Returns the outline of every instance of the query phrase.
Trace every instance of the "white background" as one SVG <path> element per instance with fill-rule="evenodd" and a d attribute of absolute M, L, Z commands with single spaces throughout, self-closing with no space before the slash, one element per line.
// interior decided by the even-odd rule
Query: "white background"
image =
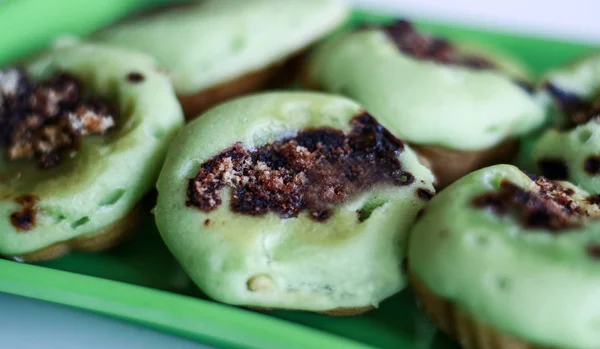
<path fill-rule="evenodd" d="M 114 348 L 171 348 L 175 349 L 206 348 L 204 346 L 147 329 L 87 313 L 59 306 L 0 293 L 0 346 L 13 349 L 48 348 L 74 349 L 79 348 L 95 349 Z M 418 17 L 502 29 L 503 31 L 527 33 L 570 40 L 600 43 L 600 0 L 425 0 L 353 0 L 360 6 L 390 10 L 408 17 Z"/>
<path fill-rule="evenodd" d="M 600 0 L 595 0 L 349 0 L 362 7 L 386 9 L 398 14 L 426 19 L 433 19 L 468 24 L 480 27 L 496 28 L 505 32 L 522 33 L 528 33 L 553 38 L 600 43 L 600 21 L 598 17 L 600 10 Z"/>

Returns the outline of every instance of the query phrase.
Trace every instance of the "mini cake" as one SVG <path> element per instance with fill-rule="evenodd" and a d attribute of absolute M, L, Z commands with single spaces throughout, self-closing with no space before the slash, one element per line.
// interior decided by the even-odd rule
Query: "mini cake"
<path fill-rule="evenodd" d="M 344 21 L 349 10 L 341 2 L 333 0 L 259 0 L 231 1 L 209 0 L 171 8 L 115 26 L 98 34 L 95 39 L 108 43 L 138 49 L 154 56 L 162 67 L 167 69 L 187 117 L 191 119 L 209 107 L 230 98 L 268 87 L 278 87 L 279 83 L 289 78 L 285 75 L 292 75 L 298 57 L 310 44 L 319 39 Z"/>
<path fill-rule="evenodd" d="M 36 261 L 56 258 L 72 250 L 99 251 L 115 245 L 134 230 L 138 217 L 136 205 L 152 187 L 160 169 L 170 140 L 183 124 L 183 115 L 168 77 L 157 71 L 155 62 L 147 56 L 116 48 L 73 42 L 60 44 L 22 69 L 8 67 L 0 71 L 0 221 L 0 255 L 26 261 Z"/>
<path fill-rule="evenodd" d="M 399 21 L 386 26 L 364 26 L 326 42 L 316 50 L 302 76 L 306 86 L 346 95 L 364 105 L 390 131 L 410 144 L 430 166 L 437 177 L 437 187 L 443 187 L 465 174 L 481 167 L 510 160 L 518 148 L 518 137 L 538 127 L 544 120 L 544 113 L 532 97 L 525 73 L 519 65 L 504 57 L 421 34 L 408 21 Z"/>
<path fill-rule="evenodd" d="M 536 171 L 551 179 L 562 180 L 568 180 L 590 192 L 600 193 L 600 57 L 600 52 L 562 69 L 549 73 L 546 78 L 544 84 L 545 90 L 552 100 L 551 115 L 555 127 L 545 132 L 535 144 L 532 151 L 533 162 L 536 167 Z"/>
<path fill-rule="evenodd" d="M 424 309 L 441 329 L 457 339 L 464 349 L 562 348 L 583 349 L 600 347 L 599 325 L 600 305 L 598 294 L 600 287 L 600 229 L 598 196 L 589 194 L 567 182 L 555 182 L 542 177 L 530 178 L 515 167 L 508 165 L 497 165 L 469 174 L 448 187 L 433 199 L 411 231 L 408 250 L 408 266 L 411 283 Z"/>
<path fill-rule="evenodd" d="M 157 185 L 159 196 L 155 212 L 157 226 L 167 245 L 194 282 L 211 298 L 225 303 L 256 308 L 280 308 L 313 311 L 336 315 L 353 315 L 370 309 L 405 286 L 405 280 L 400 271 L 404 257 L 405 234 L 414 221 L 417 213 L 434 194 L 433 177 L 430 171 L 420 164 L 414 152 L 391 134 L 356 103 L 341 97 L 312 93 L 279 92 L 245 97 L 216 107 L 187 126 L 171 147 Z"/>

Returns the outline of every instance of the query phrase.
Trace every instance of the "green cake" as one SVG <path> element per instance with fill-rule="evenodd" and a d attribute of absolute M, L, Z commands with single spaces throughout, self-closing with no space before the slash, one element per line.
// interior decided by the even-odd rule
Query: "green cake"
<path fill-rule="evenodd" d="M 171 147 L 157 185 L 159 197 L 155 213 L 157 225 L 167 245 L 196 284 L 210 297 L 221 302 L 250 307 L 307 310 L 343 315 L 354 314 L 376 306 L 383 300 L 402 289 L 406 282 L 400 270 L 404 257 L 405 235 L 419 211 L 434 193 L 432 173 L 419 163 L 414 152 L 386 130 L 358 104 L 345 98 L 315 93 L 278 92 L 245 97 L 214 108 L 187 126 Z"/>
<path fill-rule="evenodd" d="M 282 63 L 299 54 L 311 44 L 341 24 L 348 16 L 348 9 L 342 2 L 334 0 L 262 0 L 230 1 L 211 0 L 207 1 L 196 1 L 186 5 L 175 6 L 116 25 L 97 34 L 94 39 L 107 43 L 140 50 L 154 56 L 162 67 L 168 71 L 188 117 L 194 117 L 211 105 L 237 95 L 277 84 L 275 80 L 288 79 L 280 75 L 293 74 L 293 67 Z"/>
<path fill-rule="evenodd" d="M 464 177 L 433 198 L 421 218 L 411 231 L 408 253 L 408 264 L 413 283 L 426 311 L 441 328 L 455 337 L 467 347 L 482 348 L 492 342 L 499 348 L 529 347 L 534 348 L 594 348 L 600 345 L 596 321 L 600 316 L 600 305 L 596 296 L 600 283 L 600 228 L 598 198 L 567 182 L 554 182 L 541 177 L 532 179 L 511 165 L 498 165 L 477 171 Z"/>

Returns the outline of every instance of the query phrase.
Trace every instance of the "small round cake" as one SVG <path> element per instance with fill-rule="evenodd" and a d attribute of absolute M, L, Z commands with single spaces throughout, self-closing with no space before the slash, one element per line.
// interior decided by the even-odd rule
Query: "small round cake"
<path fill-rule="evenodd" d="M 187 126 L 171 147 L 157 185 L 159 196 L 155 212 L 157 226 L 168 247 L 194 282 L 210 297 L 224 303 L 257 308 L 279 308 L 322 312 L 333 315 L 353 315 L 375 307 L 384 299 L 401 290 L 406 283 L 401 271 L 405 246 L 405 234 L 413 223 L 418 212 L 434 194 L 433 174 L 420 164 L 415 153 L 383 127 L 359 105 L 345 98 L 316 93 L 280 92 L 260 94 L 235 100 L 212 109 Z"/>
<path fill-rule="evenodd" d="M 291 80 L 300 55 L 306 48 L 342 23 L 347 17 L 348 9 L 342 2 L 335 0 L 255 0 L 233 1 L 208 0 L 175 6 L 116 25 L 97 34 L 95 39 L 107 43 L 140 50 L 156 57 L 160 65 L 168 71 L 187 118 L 194 118 L 209 107 L 230 98 L 268 87 L 279 87 L 283 82 Z"/>
<path fill-rule="evenodd" d="M 542 177 L 530 178 L 515 167 L 508 165 L 498 165 L 474 172 L 457 181 L 433 198 L 410 233 L 408 252 L 408 266 L 411 283 L 425 311 L 442 330 L 456 338 L 464 349 L 560 348 L 583 349 L 600 347 L 599 325 L 600 303 L 597 296 L 600 289 L 600 199 L 567 182 L 552 181 Z"/>
<path fill-rule="evenodd" d="M 159 172 L 170 141 L 183 124 L 183 115 L 168 77 L 158 71 L 154 60 L 142 54 L 116 48 L 69 41 L 49 50 L 23 68 L 5 68 L 0 71 L 0 255 L 26 261 L 36 261 L 56 258 L 72 250 L 97 251 L 112 247 L 134 231 L 139 217 L 136 207 L 144 195 L 151 190 Z"/>
<path fill-rule="evenodd" d="M 536 142 L 531 152 L 536 172 L 549 178 L 559 180 L 567 180 L 591 192 L 600 193 L 600 53 L 596 53 L 559 70 L 549 73 L 544 80 L 544 88 L 551 101 L 550 113 L 554 127 L 546 131 Z"/>
<path fill-rule="evenodd" d="M 306 86 L 346 95 L 364 105 L 389 130 L 407 142 L 426 160 L 436 176 L 438 187 L 443 187 L 465 174 L 482 167 L 508 161 L 515 155 L 518 147 L 518 138 L 541 125 L 544 120 L 544 113 L 531 93 L 524 69 L 511 59 L 498 54 L 473 48 L 461 43 L 453 43 L 421 33 L 408 21 L 398 21 L 385 26 L 363 26 L 326 42 L 318 48 L 309 61 L 303 77 Z"/>

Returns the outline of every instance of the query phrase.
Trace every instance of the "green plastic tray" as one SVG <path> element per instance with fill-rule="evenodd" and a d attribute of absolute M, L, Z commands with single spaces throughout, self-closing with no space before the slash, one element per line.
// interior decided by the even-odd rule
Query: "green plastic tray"
<path fill-rule="evenodd" d="M 335 318 L 300 312 L 279 311 L 262 314 L 209 301 L 191 284 L 174 259 L 162 244 L 149 215 L 147 221 L 135 240 L 111 252 L 94 255 L 75 254 L 56 261 L 35 265 L 28 265 L 0 259 L 0 291 L 44 300 L 84 309 L 126 320 L 223 348 L 357 348 L 414 348 L 447 349 L 457 347 L 430 324 L 416 306 L 410 291 L 406 291 L 384 302 L 378 310 L 357 317 Z M 30 54 L 61 33 L 86 34 L 140 8 L 168 2 L 164 0 L 5 0 L 0 6 L 0 66 Z M 518 55 L 537 74 L 591 51 L 591 47 L 586 45 L 537 39 L 429 23 L 419 23 L 425 29 L 448 36 L 474 41 L 497 47 Z M 387 16 L 356 12 L 352 21 L 371 20 L 385 20 Z"/>

